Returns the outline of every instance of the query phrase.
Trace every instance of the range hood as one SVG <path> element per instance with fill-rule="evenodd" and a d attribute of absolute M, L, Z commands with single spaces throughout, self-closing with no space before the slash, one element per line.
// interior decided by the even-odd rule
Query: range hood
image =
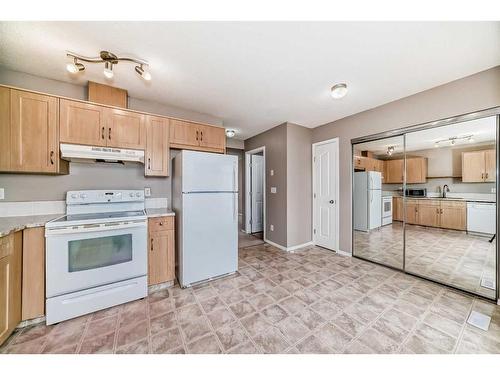
<path fill-rule="evenodd" d="M 68 161 L 87 162 L 107 162 L 114 163 L 127 162 L 144 163 L 144 151 L 142 150 L 122 149 L 97 146 L 88 146 L 68 144 L 60 144 L 61 158 Z"/>

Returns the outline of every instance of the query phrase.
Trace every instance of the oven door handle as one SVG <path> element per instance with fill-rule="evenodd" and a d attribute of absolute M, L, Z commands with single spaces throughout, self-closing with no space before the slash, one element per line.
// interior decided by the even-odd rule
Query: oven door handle
<path fill-rule="evenodd" d="M 147 221 L 141 221 L 139 222 L 134 222 L 114 224 L 112 223 L 92 224 L 75 227 L 51 228 L 46 228 L 46 236 L 54 235 L 73 234 L 110 231 L 114 230 L 118 230 L 130 228 L 143 227 L 147 227 Z"/>

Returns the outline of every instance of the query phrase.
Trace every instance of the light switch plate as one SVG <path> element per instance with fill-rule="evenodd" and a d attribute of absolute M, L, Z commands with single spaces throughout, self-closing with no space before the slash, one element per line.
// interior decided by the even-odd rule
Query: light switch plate
<path fill-rule="evenodd" d="M 272 168 L 270 171 L 270 175 L 273 176 L 274 176 L 274 171 Z"/>
<path fill-rule="evenodd" d="M 274 231 L 274 226 L 272 223 L 270 226 L 270 231 Z"/>
<path fill-rule="evenodd" d="M 150 197 L 151 195 L 151 189 L 150 187 L 146 187 L 145 189 L 144 187 L 144 193 L 145 197 Z"/>
<path fill-rule="evenodd" d="M 491 193 L 496 193 L 496 188 L 491 188 Z"/>
<path fill-rule="evenodd" d="M 277 188 L 275 187 L 271 187 L 271 193 L 275 194 L 277 192 Z"/>
<path fill-rule="evenodd" d="M 4 188 L 0 188 L 0 199 L 3 199 L 1 200 L 5 199 L 4 190 Z"/>

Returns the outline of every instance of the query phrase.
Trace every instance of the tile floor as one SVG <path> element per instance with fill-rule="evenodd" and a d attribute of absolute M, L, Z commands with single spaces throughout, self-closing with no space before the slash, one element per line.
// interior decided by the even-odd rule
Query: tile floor
<path fill-rule="evenodd" d="M 453 291 L 444 287 L 380 266 L 354 258 L 340 256 L 324 249 L 313 247 L 294 253 L 287 253 L 266 244 L 240 249 L 240 269 L 236 275 L 184 290 L 177 287 L 157 292 L 144 299 L 91 314 L 48 327 L 41 324 L 18 330 L 0 349 L 2 353 L 500 353 L 500 307 Z M 493 316 L 489 331 L 485 332 L 465 324 L 471 308 Z"/>
<path fill-rule="evenodd" d="M 489 242 L 490 237 L 469 235 L 465 232 L 425 227 L 414 225 L 406 225 L 406 270 L 422 276 L 491 298 L 495 298 L 495 290 L 483 287 L 481 281 L 483 277 L 495 281 L 495 241 Z M 368 233 L 356 231 L 354 238 L 356 255 L 398 268 L 402 268 L 403 262 L 403 231 L 401 222 L 394 222 L 393 224 L 384 226 Z"/>

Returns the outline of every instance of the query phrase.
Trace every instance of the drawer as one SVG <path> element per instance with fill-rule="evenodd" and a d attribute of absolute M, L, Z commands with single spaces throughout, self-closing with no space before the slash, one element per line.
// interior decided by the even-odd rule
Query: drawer
<path fill-rule="evenodd" d="M 174 217 L 172 216 L 166 216 L 168 217 L 164 217 L 150 218 L 148 221 L 148 229 L 150 233 L 158 232 L 168 230 L 174 230 Z"/>
<path fill-rule="evenodd" d="M 466 208 L 466 202 L 464 201 L 446 201 L 442 200 L 441 203 L 441 208 L 460 208 L 465 210 Z"/>

